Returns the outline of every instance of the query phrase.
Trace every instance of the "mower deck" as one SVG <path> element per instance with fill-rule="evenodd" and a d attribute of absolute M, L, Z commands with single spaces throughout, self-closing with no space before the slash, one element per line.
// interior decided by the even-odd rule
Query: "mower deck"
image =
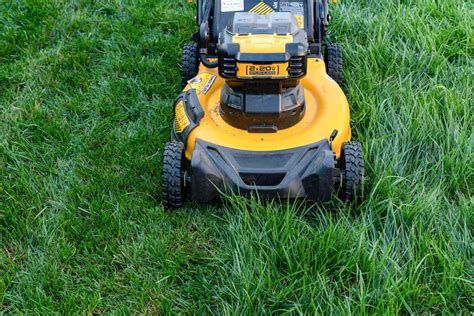
<path fill-rule="evenodd" d="M 328 139 L 334 130 L 338 130 L 338 135 L 333 144 L 333 149 L 339 159 L 343 142 L 350 141 L 351 137 L 349 105 L 343 91 L 333 79 L 327 75 L 324 61 L 317 58 L 308 58 L 308 73 L 301 81 L 305 89 L 306 104 L 304 117 L 299 123 L 292 127 L 280 130 L 275 133 L 250 133 L 246 130 L 236 128 L 225 122 L 220 113 L 219 102 L 222 87 L 226 81 L 217 74 L 217 69 L 209 69 L 202 65 L 196 78 L 203 78 L 194 81 L 213 79 L 213 84 L 204 92 L 197 90 L 197 97 L 205 115 L 198 121 L 199 125 L 190 132 L 186 142 L 185 155 L 187 159 L 191 160 L 196 140 L 199 139 L 219 146 L 232 148 L 246 151 L 265 152 L 291 149 L 313 144 L 323 139 Z M 197 87 L 192 82 L 184 89 L 187 91 Z M 202 82 L 198 83 L 203 86 Z"/>

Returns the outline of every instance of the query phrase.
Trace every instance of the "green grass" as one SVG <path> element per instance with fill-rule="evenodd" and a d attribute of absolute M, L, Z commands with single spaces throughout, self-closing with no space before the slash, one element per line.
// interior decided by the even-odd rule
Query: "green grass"
<path fill-rule="evenodd" d="M 321 205 L 230 198 L 224 203 L 207 206 L 191 205 L 176 213 L 164 212 L 161 206 L 160 181 L 162 149 L 170 134 L 172 101 L 179 91 L 180 48 L 195 30 L 193 9 L 183 0 L 114 1 L 10 0 L 0 1 L 0 310 L 13 313 L 132 312 L 156 313 L 160 312 L 249 314 L 269 312 L 356 314 L 403 313 L 445 313 L 468 314 L 474 312 L 473 112 L 474 10 L 470 1 L 448 0 L 344 0 L 333 8 L 332 36 L 344 45 L 346 88 L 351 107 L 355 138 L 364 144 L 368 177 L 365 202 L 351 207 L 337 200 Z"/>

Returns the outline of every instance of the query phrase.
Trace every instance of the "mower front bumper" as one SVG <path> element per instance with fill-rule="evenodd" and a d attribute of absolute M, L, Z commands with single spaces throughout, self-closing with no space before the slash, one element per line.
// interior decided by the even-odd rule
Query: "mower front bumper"
<path fill-rule="evenodd" d="M 307 198 L 313 201 L 326 201 L 330 200 L 335 187 L 340 177 L 340 171 L 336 167 L 336 159 L 328 141 L 324 140 L 307 146 L 279 151 L 262 152 L 237 150 L 219 146 L 197 139 L 191 162 L 191 199 L 198 202 L 208 202 L 218 197 L 219 192 L 245 195 L 254 192 L 265 198 Z"/>

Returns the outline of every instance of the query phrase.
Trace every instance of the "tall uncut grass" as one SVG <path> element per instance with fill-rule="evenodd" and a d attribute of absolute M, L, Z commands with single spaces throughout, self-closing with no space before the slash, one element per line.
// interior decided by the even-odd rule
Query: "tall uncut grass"
<path fill-rule="evenodd" d="M 124 1 L 0 0 L 0 310 L 9 313 L 43 313 L 104 312 L 254 314 L 260 313 L 373 314 L 470 314 L 474 312 L 473 123 L 474 9 L 471 2 L 455 0 L 344 0 L 332 8 L 331 40 L 340 42 L 344 48 L 346 92 L 351 105 L 354 137 L 363 144 L 368 176 L 364 203 L 349 206 L 336 199 L 331 203 L 314 205 L 304 201 L 263 201 L 232 196 L 212 205 L 188 205 L 176 213 L 164 212 L 161 206 L 160 180 L 162 147 L 169 138 L 172 120 L 171 105 L 180 88 L 180 48 L 195 31 L 194 10 L 185 0 Z"/>

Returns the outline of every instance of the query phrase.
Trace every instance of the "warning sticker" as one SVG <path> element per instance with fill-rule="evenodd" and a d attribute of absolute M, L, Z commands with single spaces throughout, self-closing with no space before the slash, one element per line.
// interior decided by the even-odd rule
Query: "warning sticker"
<path fill-rule="evenodd" d="M 304 1 L 298 0 L 300 1 L 283 0 L 281 1 L 280 2 L 280 12 L 288 12 L 292 13 L 295 17 L 298 23 L 299 28 L 304 28 L 304 15 L 305 17 Z"/>
<path fill-rule="evenodd" d="M 296 15 L 295 17 L 297 21 L 298 25 L 299 28 L 302 29 L 304 28 L 304 17 L 303 15 L 299 16 L 301 15 Z"/>
<path fill-rule="evenodd" d="M 216 79 L 216 76 L 208 73 L 203 73 L 188 81 L 188 83 L 191 88 L 191 89 L 195 89 L 200 92 L 206 95 L 214 83 Z"/>
<path fill-rule="evenodd" d="M 222 0 L 221 3 L 221 11 L 224 12 L 228 12 L 243 11 L 244 9 L 244 0 Z"/>

